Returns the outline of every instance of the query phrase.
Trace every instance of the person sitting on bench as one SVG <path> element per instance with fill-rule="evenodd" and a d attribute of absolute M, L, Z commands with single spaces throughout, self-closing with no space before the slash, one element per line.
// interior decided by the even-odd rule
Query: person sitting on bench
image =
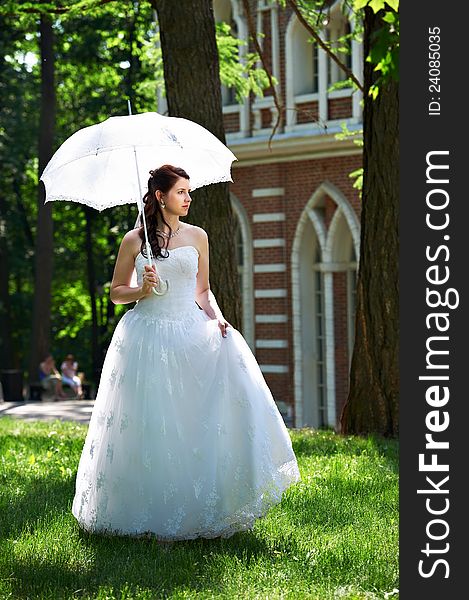
<path fill-rule="evenodd" d="M 62 398 L 66 397 L 62 387 L 62 379 L 60 373 L 56 368 L 54 358 L 49 352 L 39 366 L 39 380 L 45 390 L 52 388 L 54 391 L 56 397 Z"/>
<path fill-rule="evenodd" d="M 80 377 L 79 378 L 77 374 L 78 364 L 75 360 L 73 354 L 68 354 L 65 358 L 61 365 L 62 380 L 64 384 L 68 384 L 74 391 L 77 397 L 80 399 L 83 397 L 82 384 Z"/>

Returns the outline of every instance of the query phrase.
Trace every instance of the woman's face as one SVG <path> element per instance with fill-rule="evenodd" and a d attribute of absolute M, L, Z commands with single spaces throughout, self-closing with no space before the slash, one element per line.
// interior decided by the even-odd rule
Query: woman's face
<path fill-rule="evenodd" d="M 166 206 L 162 209 L 164 214 L 166 212 L 170 214 L 180 216 L 182 217 L 187 215 L 190 207 L 191 199 L 189 194 L 190 190 L 190 181 L 184 178 L 180 177 L 169 191 L 167 194 L 163 194 L 159 191 L 156 192 L 157 199 L 161 204 L 162 200 Z"/>

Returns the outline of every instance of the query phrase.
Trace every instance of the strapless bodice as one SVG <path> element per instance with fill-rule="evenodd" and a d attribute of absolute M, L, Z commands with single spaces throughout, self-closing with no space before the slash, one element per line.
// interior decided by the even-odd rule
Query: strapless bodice
<path fill-rule="evenodd" d="M 168 250 L 169 254 L 167 258 L 152 259 L 160 279 L 169 281 L 169 290 L 165 295 L 159 296 L 152 294 L 138 301 L 133 309 L 153 317 L 182 318 L 186 314 L 195 310 L 199 310 L 195 302 L 196 278 L 198 270 L 198 250 L 193 246 L 187 245 Z M 135 267 L 137 275 L 137 284 L 142 286 L 144 269 L 149 260 L 139 253 L 135 259 Z"/>

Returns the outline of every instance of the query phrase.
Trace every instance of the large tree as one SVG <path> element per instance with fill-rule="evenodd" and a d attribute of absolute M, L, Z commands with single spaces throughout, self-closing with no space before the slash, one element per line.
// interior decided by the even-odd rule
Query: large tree
<path fill-rule="evenodd" d="M 54 244 L 53 283 L 47 299 L 47 277 L 37 282 L 42 289 L 35 290 L 32 275 L 34 270 L 36 236 L 50 240 L 51 222 L 46 220 L 37 200 L 38 173 L 37 144 L 39 133 L 41 68 L 44 63 L 39 60 L 39 31 L 33 33 L 41 15 L 50 16 L 53 24 L 55 68 L 54 81 L 58 90 L 53 149 L 78 129 L 117 114 L 127 114 L 127 98 L 132 99 L 132 108 L 136 112 L 156 109 L 156 88 L 164 85 L 161 52 L 158 48 L 153 8 L 149 1 L 133 3 L 71 0 L 58 6 L 49 2 L 24 3 L 17 0 L 9 0 L 0 7 L 2 21 L 0 79 L 2 94 L 0 138 L 0 156 L 4 169 L 0 171 L 0 323 L 3 334 L 0 338 L 0 355 L 4 366 L 21 367 L 35 377 L 38 359 L 44 348 L 58 359 L 67 352 L 74 351 L 87 378 L 98 379 L 104 353 L 117 320 L 128 307 L 109 302 L 108 291 L 119 242 L 124 232 L 134 226 L 136 215 L 135 207 L 130 205 L 95 214 L 74 203 L 60 202 L 46 205 L 46 210 L 52 207 Z M 235 87 L 238 97 L 260 93 L 267 83 L 265 72 L 256 68 L 257 56 L 245 52 L 243 62 L 238 61 L 238 47 L 244 43 L 230 36 L 228 25 L 218 24 L 217 43 L 220 60 L 220 75 L 224 84 Z M 34 299 L 39 293 L 42 314 L 50 313 L 50 334 L 31 334 Z M 217 291 L 215 250 L 221 245 L 213 243 L 212 284 L 223 308 L 222 291 Z M 43 329 L 47 319 L 35 317 L 36 323 Z M 204 215 L 193 219 L 203 227 Z M 212 240 L 218 232 L 206 227 Z M 217 193 L 213 185 L 208 191 Z M 29 357 L 32 350 L 36 358 Z M 39 223 L 38 210 L 42 212 Z"/>
<path fill-rule="evenodd" d="M 208 129 L 225 144 L 225 138 L 223 120 L 219 65 L 213 9 L 211 0 L 151 0 L 158 16 L 168 111 L 170 115 L 186 118 L 196 122 Z M 226 319 L 236 327 L 240 327 L 240 299 L 237 270 L 235 233 L 236 229 L 236 219 L 231 209 L 228 184 L 216 184 L 196 190 L 193 195 L 194 201 L 191 207 L 190 221 L 204 228 L 209 235 L 210 253 L 211 288 Z"/>
<path fill-rule="evenodd" d="M 35 249 L 35 260 L 32 335 L 32 339 L 29 366 L 29 379 L 34 382 L 37 378 L 37 368 L 45 353 L 49 351 L 50 337 L 52 273 L 53 261 L 53 231 L 52 208 L 50 203 L 44 204 L 45 196 L 45 189 L 41 184 L 38 188 L 37 205 L 37 229 Z M 41 78 L 41 97 L 38 170 L 40 175 L 52 155 L 54 139 L 56 99 L 54 77 L 55 56 L 54 51 L 54 37 L 51 17 L 42 14 L 39 21 L 40 36 Z"/>
<path fill-rule="evenodd" d="M 365 433 L 374 432 L 389 436 L 398 435 L 398 410 L 399 377 L 398 362 L 399 343 L 398 330 L 399 305 L 398 284 L 399 146 L 398 134 L 399 112 L 398 82 L 392 73 L 376 69 L 378 54 L 382 56 L 381 66 L 385 64 L 385 57 L 397 48 L 389 48 L 389 41 L 395 40 L 397 17 L 388 5 L 386 10 L 375 11 L 366 5 L 364 23 L 364 55 L 371 58 L 365 61 L 364 78 L 364 141 L 363 160 L 364 172 L 362 200 L 360 259 L 357 286 L 357 305 L 354 349 L 351 366 L 349 394 L 341 418 L 342 433 Z M 388 36 L 391 22 L 393 36 Z"/>
<path fill-rule="evenodd" d="M 27 53 L 36 51 L 37 41 L 32 36 L 27 40 L 25 36 L 36 28 L 34 20 L 26 14 L 19 18 L 15 16 L 0 16 L 0 96 L 2 100 L 0 109 L 0 195 L 0 368 L 22 368 L 21 357 L 23 348 L 29 345 L 31 317 L 31 259 L 34 255 L 34 234 L 33 227 L 36 214 L 35 185 L 30 185 L 32 180 L 37 181 L 37 164 L 32 163 L 37 155 L 39 97 L 38 90 L 40 77 L 31 71 L 23 58 Z"/>
<path fill-rule="evenodd" d="M 343 6 L 363 14 L 364 74 L 363 181 L 362 196 L 360 257 L 357 284 L 357 305 L 355 323 L 355 340 L 351 364 L 349 394 L 341 415 L 341 429 L 343 433 L 367 434 L 372 432 L 390 436 L 398 434 L 398 400 L 399 384 L 398 361 L 398 228 L 399 158 L 398 133 L 399 106 L 398 99 L 398 67 L 399 31 L 398 0 L 344 0 Z M 341 49 L 335 49 L 321 38 L 319 31 L 322 16 L 334 2 L 330 0 L 278 0 L 283 5 L 289 5 L 317 43 L 337 62 L 355 84 L 359 85 L 340 58 Z"/>

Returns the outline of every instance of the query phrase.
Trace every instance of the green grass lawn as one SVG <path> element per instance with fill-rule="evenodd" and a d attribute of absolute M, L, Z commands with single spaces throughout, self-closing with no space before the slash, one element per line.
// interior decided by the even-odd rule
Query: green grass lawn
<path fill-rule="evenodd" d="M 392 591 L 398 587 L 398 447 L 396 441 L 368 438 L 343 437 L 331 432 L 316 432 L 306 429 L 290 431 L 303 480 L 285 492 L 282 502 L 256 523 L 252 532 L 239 533 L 228 539 L 198 540 L 162 545 L 153 540 L 134 540 L 123 537 L 105 537 L 83 533 L 71 513 L 76 471 L 87 427 L 68 422 L 29 422 L 2 417 L 0 421 L 0 599 L 19 598 L 56 600 L 80 598 L 105 600 L 222 598 L 253 599 L 312 599 L 316 600 L 398 598 Z"/>

